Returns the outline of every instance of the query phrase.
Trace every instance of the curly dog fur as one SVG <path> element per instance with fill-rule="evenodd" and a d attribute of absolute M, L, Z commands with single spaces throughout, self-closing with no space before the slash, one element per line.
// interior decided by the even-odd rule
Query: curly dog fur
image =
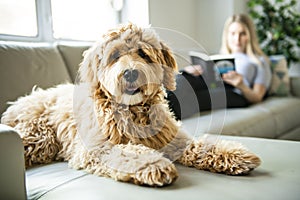
<path fill-rule="evenodd" d="M 233 175 L 245 174 L 260 165 L 260 159 L 240 144 L 229 141 L 220 141 L 211 143 L 202 138 L 195 140 L 191 138 L 180 129 L 180 122 L 176 121 L 165 99 L 165 90 L 174 90 L 176 86 L 174 76 L 177 72 L 177 64 L 171 51 L 165 43 L 161 41 L 152 29 L 143 29 L 131 24 L 127 24 L 110 31 L 103 37 L 103 41 L 96 44 L 84 53 L 84 58 L 79 69 L 79 84 L 63 84 L 46 90 L 40 89 L 34 89 L 30 95 L 20 98 L 11 105 L 3 115 L 1 122 L 15 128 L 19 133 L 24 143 L 26 166 L 49 163 L 53 161 L 63 160 L 69 162 L 70 167 L 77 169 L 83 169 L 96 175 L 110 177 L 119 181 L 130 182 L 140 185 L 161 186 L 173 183 L 179 177 L 173 160 L 190 167 Z"/>

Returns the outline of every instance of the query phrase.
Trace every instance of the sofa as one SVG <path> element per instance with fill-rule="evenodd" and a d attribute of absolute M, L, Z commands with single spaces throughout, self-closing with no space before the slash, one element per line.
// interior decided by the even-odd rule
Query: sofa
<path fill-rule="evenodd" d="M 274 68 L 279 68 L 274 71 L 274 80 L 278 81 L 273 83 L 272 94 L 263 102 L 246 108 L 224 109 L 216 109 L 211 112 L 201 112 L 187 118 L 183 119 L 183 127 L 191 134 L 196 135 L 203 133 L 242 136 L 248 136 L 279 139 L 300 140 L 300 77 L 289 77 L 284 57 L 278 56 L 272 56 L 270 60 L 274 63 Z M 39 43 L 3 42 L 0 45 L 0 89 L 1 93 L 0 100 L 0 115 L 9 106 L 8 102 L 16 100 L 20 96 L 30 93 L 34 86 L 40 87 L 44 89 L 61 83 L 76 81 L 77 70 L 82 58 L 82 53 L 92 44 L 86 43 L 79 44 L 75 43 L 57 43 L 53 44 Z M 178 53 L 174 49 L 174 53 L 179 59 Z M 277 79 L 276 73 L 280 75 L 280 80 Z"/>
<path fill-rule="evenodd" d="M 219 109 L 208 112 L 201 112 L 182 120 L 183 129 L 194 137 L 210 134 L 217 140 L 221 138 L 240 141 L 257 153 L 266 161 L 258 171 L 247 177 L 231 177 L 188 169 L 178 165 L 179 174 L 183 174 L 175 184 L 169 187 L 156 189 L 152 188 L 139 187 L 129 184 L 117 183 L 112 180 L 87 174 L 85 172 L 69 169 L 66 163 L 55 163 L 48 165 L 38 166 L 25 171 L 24 189 L 26 187 L 27 199 L 117 199 L 121 197 L 125 199 L 166 199 L 172 196 L 173 199 L 198 199 L 199 197 L 215 199 L 240 199 L 244 197 L 251 199 L 262 197 L 266 199 L 273 199 L 289 195 L 295 199 L 299 194 L 298 190 L 300 177 L 299 166 L 300 162 L 295 153 L 300 151 L 300 120 L 300 77 L 288 77 L 285 58 L 278 56 L 271 57 L 273 72 L 272 92 L 266 100 L 258 104 L 243 108 Z M 0 41 L 0 115 L 9 106 L 9 102 L 15 100 L 20 96 L 30 93 L 35 86 L 43 88 L 47 88 L 61 83 L 76 82 L 77 69 L 82 57 L 82 53 L 92 44 L 82 43 L 63 42 L 51 44 L 45 43 L 33 43 Z M 9 144 L 9 138 L 18 138 L 17 134 L 12 128 L 0 124 L 0 134 L 2 151 L 13 146 Z M 7 177 L 6 173 L 1 163 L 1 177 Z M 264 194 L 257 194 L 254 187 L 261 190 L 265 189 Z M 240 187 L 241 191 L 236 194 L 235 187 Z M 282 161 L 288 163 L 287 171 Z M 10 156 L 0 154 L 7 160 Z M 217 194 L 218 189 L 226 193 Z M 24 166 L 20 166 L 20 170 L 24 172 Z M 274 192 L 274 187 L 282 188 Z M 20 141 L 16 148 L 20 149 Z M 278 175 L 279 179 L 271 176 Z M 1 189 L 4 184 L 2 178 Z M 253 177 L 255 183 L 251 183 Z"/>

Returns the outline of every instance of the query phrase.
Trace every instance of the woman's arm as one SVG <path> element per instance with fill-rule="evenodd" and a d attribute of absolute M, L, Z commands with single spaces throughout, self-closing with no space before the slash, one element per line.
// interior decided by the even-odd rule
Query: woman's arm
<path fill-rule="evenodd" d="M 223 75 L 223 80 L 227 83 L 237 88 L 238 89 L 240 89 L 246 99 L 251 103 L 257 103 L 262 101 L 264 96 L 266 92 L 266 89 L 264 85 L 260 84 L 254 84 L 253 88 L 251 88 L 244 84 L 243 80 L 243 76 L 239 74 L 235 71 L 231 71 Z"/>
<path fill-rule="evenodd" d="M 259 84 L 255 84 L 252 89 L 245 85 L 244 86 L 239 88 L 240 89 L 247 100 L 252 103 L 257 103 L 262 101 L 264 96 L 266 92 L 266 89 L 264 85 Z"/>
<path fill-rule="evenodd" d="M 203 70 L 201 66 L 199 65 L 192 65 L 188 66 L 184 67 L 185 68 L 181 70 L 185 72 L 186 72 L 194 76 L 198 76 L 202 74 L 203 72 Z"/>

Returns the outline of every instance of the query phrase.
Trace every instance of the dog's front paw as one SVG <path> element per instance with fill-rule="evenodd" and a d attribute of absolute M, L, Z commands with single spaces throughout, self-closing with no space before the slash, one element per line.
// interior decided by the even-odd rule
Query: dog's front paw
<path fill-rule="evenodd" d="M 146 165 L 142 168 L 137 171 L 134 176 L 132 180 L 135 184 L 141 185 L 158 186 L 163 186 L 168 185 L 172 183 L 177 179 L 178 175 L 175 165 L 172 162 L 165 158 L 160 159 L 154 163 L 150 163 Z"/>
<path fill-rule="evenodd" d="M 122 144 L 114 146 L 110 151 L 107 152 L 108 154 L 100 156 L 101 163 L 95 164 L 96 171 L 102 172 L 98 175 L 105 175 L 111 177 L 116 180 L 126 182 L 130 182 L 139 185 L 157 186 L 161 186 L 168 185 L 172 183 L 177 179 L 178 175 L 177 171 L 174 164 L 168 159 L 164 157 L 162 153 L 160 153 L 153 149 L 140 145 L 127 144 L 125 145 Z M 101 171 L 99 170 L 101 167 Z"/>
<path fill-rule="evenodd" d="M 230 175 L 243 175 L 247 174 L 254 169 L 260 165 L 261 161 L 259 157 L 247 150 L 243 148 L 232 148 L 227 151 L 224 149 L 220 152 L 215 154 L 214 158 L 210 160 L 208 158 L 208 162 L 213 163 L 211 171 L 213 171 L 223 173 Z"/>
<path fill-rule="evenodd" d="M 185 165 L 194 167 L 198 169 L 208 170 L 212 172 L 223 173 L 230 175 L 240 175 L 247 174 L 254 169 L 259 166 L 261 162 L 259 157 L 252 153 L 239 143 L 230 141 L 221 140 L 214 144 L 206 144 L 202 142 L 197 142 L 193 143 L 188 147 L 179 161 Z"/>

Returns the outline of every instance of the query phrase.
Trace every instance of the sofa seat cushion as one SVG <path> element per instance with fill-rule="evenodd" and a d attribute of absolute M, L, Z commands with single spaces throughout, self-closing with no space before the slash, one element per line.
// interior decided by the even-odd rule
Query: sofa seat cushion
<path fill-rule="evenodd" d="M 275 135 L 276 133 L 276 138 L 278 138 L 284 133 L 297 128 L 298 127 L 300 127 L 300 99 L 291 97 L 292 98 L 284 98 L 276 97 L 271 100 L 267 100 L 265 104 L 263 104 L 263 107 L 269 111 L 271 115 L 275 122 L 276 130 Z M 300 131 L 299 134 L 300 136 Z"/>
<path fill-rule="evenodd" d="M 45 195 L 49 192 L 65 185 L 69 184 L 74 181 L 88 175 L 88 174 L 83 171 L 70 169 L 66 162 L 57 162 L 59 163 L 54 163 L 47 165 L 34 167 L 27 170 L 26 173 L 27 178 L 26 181 L 27 193 L 28 199 L 38 199 Z"/>
<path fill-rule="evenodd" d="M 42 88 L 47 88 L 60 83 L 71 81 L 71 80 L 63 60 L 56 46 L 43 43 L 33 43 L 11 42 L 6 42 L 2 41 L 0 44 L 0 75 L 1 73 L 0 86 L 1 95 L 0 102 L 0 114 L 7 108 L 7 101 L 13 101 L 17 99 L 17 97 L 22 96 L 29 93 L 35 85 Z"/>
<path fill-rule="evenodd" d="M 223 110 L 219 110 L 212 112 L 201 113 L 190 118 L 183 120 L 183 128 L 193 135 L 198 136 L 205 133 L 229 135 L 249 136 L 271 138 L 285 138 L 281 135 L 300 127 L 300 99 L 295 97 L 270 97 L 263 102 L 246 108 L 240 108 Z"/>
<path fill-rule="evenodd" d="M 178 180 L 170 186 L 159 188 L 144 187 L 126 183 L 118 182 L 112 179 L 88 174 L 82 171 L 78 171 L 68 168 L 67 163 L 55 163 L 48 165 L 32 168 L 26 171 L 27 193 L 29 199 L 53 199 L 57 200 L 74 199 L 108 199 L 112 200 L 116 199 L 145 200 L 155 199 L 159 200 L 172 199 L 172 200 L 187 199 L 191 200 L 195 199 L 246 199 L 286 199 L 299 199 L 300 161 L 298 154 L 300 150 L 300 142 L 242 137 L 237 137 L 221 136 L 222 139 L 232 140 L 241 142 L 259 156 L 262 160 L 262 164 L 248 176 L 229 176 L 221 174 L 217 174 L 186 167 L 176 164 L 179 174 Z"/>

